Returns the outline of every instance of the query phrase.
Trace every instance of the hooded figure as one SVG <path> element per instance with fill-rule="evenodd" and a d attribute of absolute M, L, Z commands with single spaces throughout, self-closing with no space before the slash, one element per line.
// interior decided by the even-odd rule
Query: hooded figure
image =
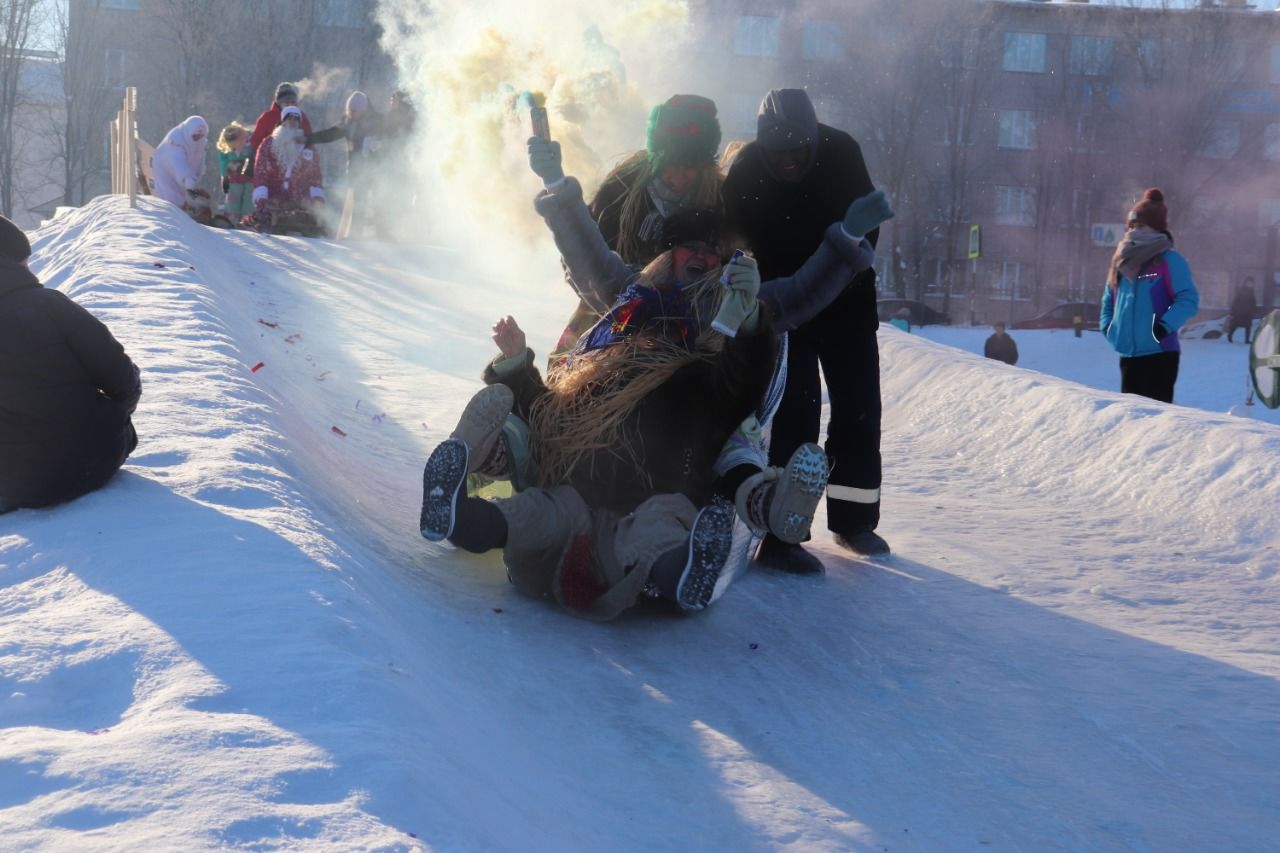
<path fill-rule="evenodd" d="M 105 484 L 137 445 L 137 437 L 130 419 L 141 393 L 138 370 L 104 324 L 59 291 L 44 288 L 25 264 L 31 248 L 24 233 L 8 220 L 0 216 L 0 514 L 19 507 L 41 507 L 67 501 Z"/>
<path fill-rule="evenodd" d="M 818 440 L 822 400 L 821 369 L 831 401 L 826 450 L 833 467 L 827 493 L 827 519 L 836 542 L 860 555 L 886 554 L 890 548 L 875 531 L 880 515 L 881 460 L 880 455 L 880 403 L 875 271 L 865 268 L 847 277 L 843 291 L 820 313 L 790 334 L 786 391 L 774 421 L 770 455 L 773 465 L 789 457 L 800 445 Z M 874 190 L 859 144 L 848 134 L 820 123 L 808 95 L 800 89 L 775 89 L 765 95 L 758 114 L 756 139 L 743 147 L 730 168 L 722 191 L 729 228 L 748 242 L 765 280 L 795 274 L 823 241 L 831 223 L 840 221 L 850 203 Z M 788 545 L 770 537 L 763 542 L 757 560 L 781 571 L 820 573 L 823 565 L 798 545 Z M 878 228 L 856 235 L 875 247 Z"/>
<path fill-rule="evenodd" d="M 1172 248 L 1173 239 L 1168 227 L 1168 210 L 1161 190 L 1151 187 L 1128 214 L 1127 229 L 1114 254 L 1101 302 L 1100 328 L 1120 357 L 1121 391 L 1171 403 L 1180 360 L 1179 328 L 1198 312 L 1199 298 L 1187 260 Z"/>
<path fill-rule="evenodd" d="M 167 133 L 153 155 L 152 162 L 155 185 L 155 195 L 185 209 L 188 207 L 188 192 L 197 189 L 205 168 L 205 160 L 208 141 L 208 124 L 201 116 L 190 116 Z"/>

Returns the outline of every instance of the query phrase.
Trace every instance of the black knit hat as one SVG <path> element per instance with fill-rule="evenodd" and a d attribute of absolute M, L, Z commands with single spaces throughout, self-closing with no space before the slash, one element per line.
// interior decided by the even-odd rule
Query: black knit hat
<path fill-rule="evenodd" d="M 275 94 L 275 100 L 279 100 L 282 96 L 291 95 L 296 99 L 298 96 L 298 90 L 294 84 L 286 81 L 280 83 L 277 87 Z"/>
<path fill-rule="evenodd" d="M 0 257 L 17 263 L 21 263 L 31 256 L 31 244 L 24 232 L 10 220 L 0 215 Z"/>
<path fill-rule="evenodd" d="M 654 107 L 651 111 L 646 132 L 646 146 L 652 163 L 659 168 L 666 165 L 697 166 L 714 162 L 721 139 L 721 130 L 714 101 L 695 95 L 674 95 L 662 104 Z"/>
<path fill-rule="evenodd" d="M 720 241 L 723 223 L 720 213 L 713 209 L 702 208 L 682 210 L 667 218 L 663 224 L 661 239 L 662 245 L 666 250 L 687 243 L 700 242 L 715 245 Z"/>

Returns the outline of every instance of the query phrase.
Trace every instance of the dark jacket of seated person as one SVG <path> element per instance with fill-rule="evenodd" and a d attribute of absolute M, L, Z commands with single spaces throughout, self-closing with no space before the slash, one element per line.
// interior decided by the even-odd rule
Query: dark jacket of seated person
<path fill-rule="evenodd" d="M 7 219 L 0 217 L 0 513 L 23 507 L 42 507 L 67 501 L 105 485 L 138 443 L 131 416 L 141 395 L 140 372 L 104 324 L 59 291 L 45 288 L 25 264 L 31 249 L 25 234 Z"/>

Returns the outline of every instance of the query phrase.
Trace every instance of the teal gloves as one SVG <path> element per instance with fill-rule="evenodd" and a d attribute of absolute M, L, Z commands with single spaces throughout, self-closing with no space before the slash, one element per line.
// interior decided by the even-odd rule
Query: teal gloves
<path fill-rule="evenodd" d="M 758 267 L 754 258 L 746 255 L 735 255 L 726 268 L 722 280 L 725 290 L 721 305 L 712 323 L 713 328 L 729 337 L 736 337 L 739 330 L 751 333 L 756 329 L 759 317 L 759 306 L 757 298 L 761 283 Z"/>
<path fill-rule="evenodd" d="M 563 180 L 565 176 L 562 166 L 562 159 L 560 143 L 556 141 L 547 141 L 537 136 L 529 137 L 527 144 L 530 169 L 541 178 L 545 186 L 551 186 Z"/>
<path fill-rule="evenodd" d="M 883 191 L 876 190 L 855 200 L 848 209 L 842 223 L 843 230 L 850 236 L 856 239 L 861 239 L 884 222 L 894 217 L 894 212 L 890 206 Z"/>

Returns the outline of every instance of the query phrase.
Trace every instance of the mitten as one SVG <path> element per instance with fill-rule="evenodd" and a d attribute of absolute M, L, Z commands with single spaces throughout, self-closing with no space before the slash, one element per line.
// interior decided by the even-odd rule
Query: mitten
<path fill-rule="evenodd" d="M 861 239 L 884 222 L 894 217 L 894 213 L 883 191 L 876 190 L 855 200 L 848 209 L 842 223 L 844 232 L 855 239 Z"/>
<path fill-rule="evenodd" d="M 535 136 L 529 138 L 527 145 L 528 149 L 529 163 L 531 170 L 542 179 L 544 186 L 551 186 L 563 180 L 565 176 L 563 170 L 560 144 L 556 141 L 547 141 Z"/>
<path fill-rule="evenodd" d="M 758 266 L 754 258 L 736 252 L 734 257 L 726 267 L 722 280 L 725 287 L 725 292 L 718 312 L 712 323 L 713 329 L 734 338 L 740 329 L 749 333 L 754 330 L 758 321 L 758 304 L 757 297 L 761 282 Z"/>

